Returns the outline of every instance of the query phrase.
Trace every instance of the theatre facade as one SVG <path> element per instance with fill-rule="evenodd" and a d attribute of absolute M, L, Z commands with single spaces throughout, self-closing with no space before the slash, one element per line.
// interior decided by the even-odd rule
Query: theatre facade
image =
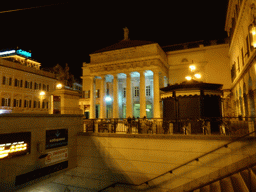
<path fill-rule="evenodd" d="M 206 43 L 202 41 L 171 46 L 162 47 L 157 43 L 148 41 L 132 40 L 128 39 L 128 29 L 124 28 L 124 39 L 115 44 L 90 54 L 90 63 L 83 63 L 83 74 L 82 78 L 83 82 L 83 96 L 79 103 L 81 108 L 87 118 L 126 118 L 130 117 L 141 118 L 145 117 L 150 118 L 163 118 L 162 110 L 163 106 L 161 97 L 165 97 L 166 93 L 160 91 L 160 88 L 166 87 L 170 84 L 180 83 L 185 80 L 185 76 L 190 73 L 189 66 L 194 65 L 201 76 L 200 81 L 211 83 L 219 83 L 224 84 L 223 88 L 227 90 L 230 85 L 230 75 L 228 53 L 228 44 L 224 43 L 219 44 L 215 41 Z"/>

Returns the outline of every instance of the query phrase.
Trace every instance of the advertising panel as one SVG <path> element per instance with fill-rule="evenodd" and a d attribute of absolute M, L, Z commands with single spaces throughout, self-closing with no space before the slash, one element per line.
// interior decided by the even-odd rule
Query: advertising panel
<path fill-rule="evenodd" d="M 47 152 L 48 154 L 45 159 L 45 164 L 49 164 L 59 161 L 63 160 L 67 160 L 68 158 L 68 148 L 63 148 L 58 150 Z"/>
<path fill-rule="evenodd" d="M 50 149 L 59 147 L 68 145 L 68 129 L 56 129 L 54 130 L 46 130 L 46 149 Z"/>
<path fill-rule="evenodd" d="M 0 160 L 3 159 L 30 154 L 31 142 L 31 132 L 22 132 L 18 133 L 14 133 L 0 134 Z"/>

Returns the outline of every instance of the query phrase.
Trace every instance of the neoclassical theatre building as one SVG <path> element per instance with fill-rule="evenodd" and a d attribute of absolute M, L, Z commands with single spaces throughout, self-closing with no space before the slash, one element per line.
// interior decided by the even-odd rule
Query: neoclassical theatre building
<path fill-rule="evenodd" d="M 190 68 L 191 64 L 195 67 L 195 71 L 201 76 L 200 81 L 211 83 L 219 83 L 224 85 L 223 90 L 229 89 L 231 83 L 230 76 L 228 53 L 228 46 L 225 42 L 220 44 L 216 41 L 207 42 L 203 41 L 162 47 L 157 43 L 148 41 L 132 40 L 128 38 L 128 29 L 124 27 L 124 39 L 117 43 L 90 54 L 90 63 L 83 63 L 83 97 L 80 101 L 80 106 L 87 118 L 126 118 L 130 117 L 141 118 L 145 117 L 150 118 L 162 118 L 162 103 L 161 98 L 165 95 L 159 90 L 169 84 L 181 83 L 185 81 L 185 77 L 191 73 Z"/>

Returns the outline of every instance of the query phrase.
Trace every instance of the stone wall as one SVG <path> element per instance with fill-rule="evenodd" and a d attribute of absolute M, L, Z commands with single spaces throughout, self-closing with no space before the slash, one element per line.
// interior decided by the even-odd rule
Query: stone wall
<path fill-rule="evenodd" d="M 73 168 L 77 166 L 77 140 L 76 136 L 77 132 L 82 131 L 82 116 L 78 115 L 50 115 L 28 114 L 10 114 L 6 115 L 0 115 L 0 134 L 12 133 L 27 132 L 31 132 L 31 147 L 30 154 L 11 158 L 0 159 L 0 191 L 14 191 L 15 186 L 16 176 L 22 175 L 36 170 L 40 170 L 38 172 L 44 168 L 64 161 L 62 160 L 47 164 L 45 158 L 39 158 L 40 155 L 44 154 L 61 149 L 68 149 L 68 169 Z M 68 145 L 54 148 L 46 150 L 46 131 L 55 129 L 68 129 Z M 41 144 L 42 153 L 40 154 L 37 149 L 38 143 L 42 143 Z"/>
<path fill-rule="evenodd" d="M 78 167 L 88 173 L 90 177 L 98 176 L 94 179 L 102 178 L 102 183 L 113 183 L 117 181 L 122 182 L 139 184 L 164 173 L 180 165 L 221 146 L 231 141 L 235 137 L 221 136 L 208 136 L 156 135 L 123 135 L 99 134 L 90 135 L 87 133 L 83 133 L 78 136 Z M 203 176 L 212 173 L 212 177 L 220 176 L 222 174 L 234 171 L 242 166 L 246 166 L 251 161 L 255 162 L 255 158 L 256 148 L 256 139 L 252 137 L 239 142 L 234 143 L 211 154 L 187 165 L 153 181 L 149 182 L 149 186 L 156 187 L 155 191 L 165 191 L 179 187 L 181 190 L 183 185 Z M 201 177 L 200 182 L 205 182 L 210 178 L 206 177 L 203 181 Z M 149 187 L 145 185 L 142 187 L 146 188 Z M 242 159 L 244 163 L 239 163 Z M 102 184 L 102 188 L 107 187 Z M 218 171 L 222 168 L 222 172 Z M 119 189 L 115 188 L 116 192 Z"/>

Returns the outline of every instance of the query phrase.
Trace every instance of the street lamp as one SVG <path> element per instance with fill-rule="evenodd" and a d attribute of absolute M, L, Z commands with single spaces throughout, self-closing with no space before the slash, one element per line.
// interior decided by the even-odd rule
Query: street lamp
<path fill-rule="evenodd" d="M 56 85 L 57 90 L 58 89 L 60 89 L 64 86 L 60 83 Z"/>
<path fill-rule="evenodd" d="M 42 90 L 40 93 L 40 96 L 44 96 L 45 94 L 44 90 L 43 92 Z"/>
<path fill-rule="evenodd" d="M 191 75 L 185 77 L 186 80 L 189 81 L 193 79 L 193 80 L 197 79 L 201 79 L 201 74 L 197 73 L 195 73 L 196 69 L 195 65 L 190 65 L 189 67 L 191 71 Z"/>

